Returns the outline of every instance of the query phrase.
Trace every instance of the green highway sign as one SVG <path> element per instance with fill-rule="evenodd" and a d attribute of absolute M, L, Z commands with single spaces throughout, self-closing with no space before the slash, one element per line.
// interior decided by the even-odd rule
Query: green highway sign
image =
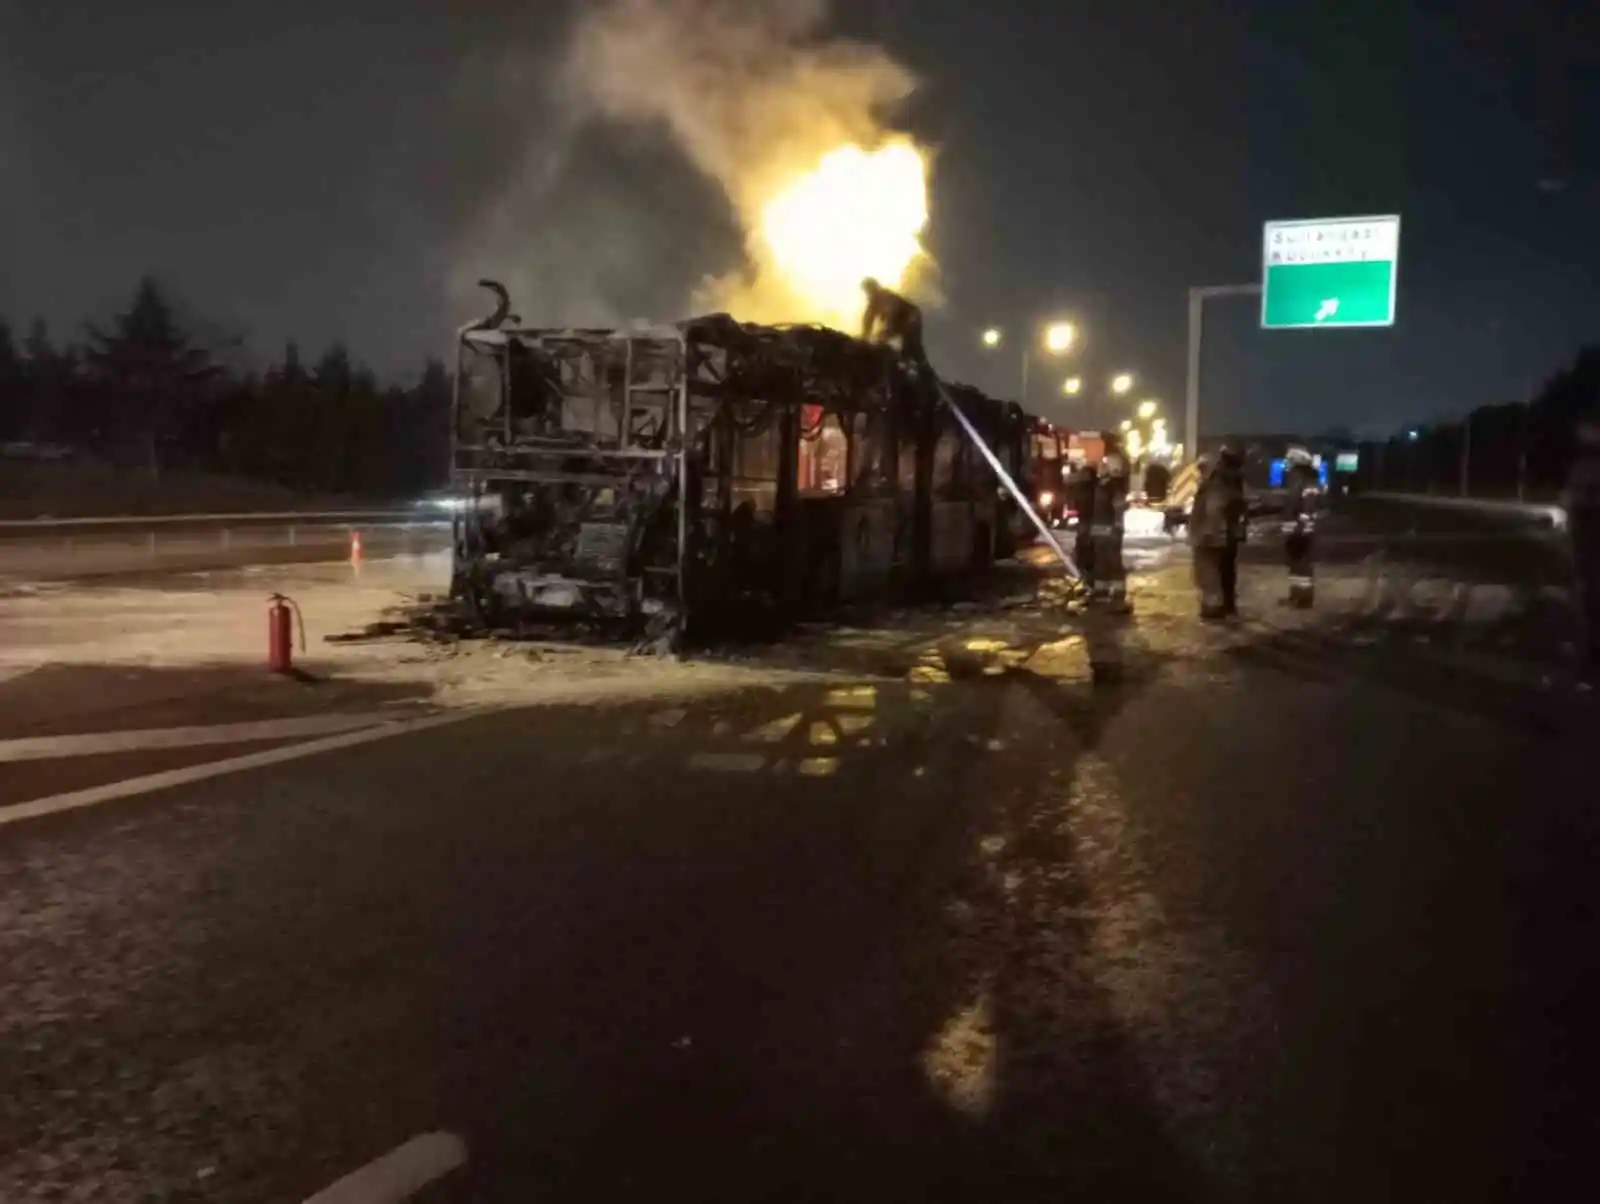
<path fill-rule="evenodd" d="M 1267 222 L 1264 230 L 1261 326 L 1268 329 L 1394 325 L 1399 244 L 1399 215 Z"/>

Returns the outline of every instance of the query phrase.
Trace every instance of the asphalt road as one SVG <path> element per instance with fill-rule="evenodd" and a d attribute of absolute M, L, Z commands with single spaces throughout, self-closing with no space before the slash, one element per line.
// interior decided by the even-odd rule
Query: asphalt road
<path fill-rule="evenodd" d="M 1593 1198 L 1571 1187 L 1592 1180 L 1585 1035 L 1600 997 L 1595 976 L 1593 710 L 1552 703 L 1533 724 L 1514 693 L 1460 706 L 1461 683 L 1423 669 L 1423 653 L 1330 657 L 1249 626 L 1218 632 L 1192 622 L 1188 598 L 1145 592 L 1131 624 L 1087 623 L 1063 641 L 1007 657 L 1005 640 L 957 640 L 903 664 L 890 641 L 838 659 L 839 679 L 699 699 L 519 709 L 0 829 L 0 1199 L 295 1201 L 421 1132 L 459 1134 L 470 1160 L 424 1200 L 1450 1200 Z M 1121 667 L 1091 684 L 1087 661 Z"/>

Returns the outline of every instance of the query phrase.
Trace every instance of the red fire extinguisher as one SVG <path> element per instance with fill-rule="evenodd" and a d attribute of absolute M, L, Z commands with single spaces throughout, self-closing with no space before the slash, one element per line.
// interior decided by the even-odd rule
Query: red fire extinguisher
<path fill-rule="evenodd" d="M 298 605 L 291 599 L 279 593 L 275 593 L 269 596 L 270 605 L 268 615 L 269 652 L 268 661 L 270 671 L 287 674 L 292 669 L 294 628 L 298 625 L 300 648 L 303 654 L 305 649 L 304 623 Z"/>

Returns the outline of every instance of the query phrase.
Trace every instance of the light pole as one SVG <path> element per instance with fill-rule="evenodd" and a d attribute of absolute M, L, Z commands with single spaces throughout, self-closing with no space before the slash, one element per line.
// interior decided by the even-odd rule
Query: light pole
<path fill-rule="evenodd" d="M 1043 331 L 1043 342 L 1046 351 L 1053 355 L 1060 355 L 1070 351 L 1077 341 L 1077 329 L 1071 322 L 1059 321 L 1048 324 Z M 1030 345 L 1025 341 L 1022 349 L 1021 394 L 1020 403 L 1026 411 L 1028 403 L 1029 366 L 1032 357 Z"/>
<path fill-rule="evenodd" d="M 1077 342 L 1078 334 L 1076 326 L 1071 321 L 1054 321 L 1042 327 L 1042 342 L 1046 351 L 1053 355 L 1061 355 L 1071 350 Z M 1028 389 L 1032 354 L 1031 339 L 1023 339 L 1021 347 L 1020 385 L 1020 403 L 1025 409 L 1028 403 Z M 981 341 L 985 348 L 992 350 L 1001 346 L 1003 342 L 1003 332 L 999 327 L 989 327 L 982 332 Z M 1063 391 L 1071 394 L 1077 391 L 1064 385 Z"/>
<path fill-rule="evenodd" d="M 1203 323 L 1203 305 L 1205 300 L 1214 298 L 1259 295 L 1261 291 L 1260 283 L 1190 287 L 1188 301 L 1188 356 L 1186 380 L 1185 433 L 1184 445 L 1190 456 L 1197 457 L 1199 453 L 1199 396 Z"/>

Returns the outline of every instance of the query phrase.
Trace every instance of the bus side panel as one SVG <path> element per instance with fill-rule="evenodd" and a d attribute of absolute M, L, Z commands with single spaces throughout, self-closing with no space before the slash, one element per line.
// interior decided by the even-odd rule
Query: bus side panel
<path fill-rule="evenodd" d="M 805 606 L 829 606 L 841 597 L 843 562 L 842 546 L 846 537 L 846 504 L 842 498 L 819 496 L 797 497 L 795 535 L 787 549 L 790 579 L 795 583 L 794 600 Z"/>
<path fill-rule="evenodd" d="M 933 573 L 940 575 L 958 574 L 971 566 L 974 535 L 972 505 L 968 500 L 933 502 L 931 506 L 931 556 Z"/>
<path fill-rule="evenodd" d="M 929 569 L 933 576 L 947 576 L 968 570 L 972 559 L 972 488 L 975 475 L 970 465 L 974 455 L 965 432 L 943 406 L 932 417 L 930 436 L 929 487 Z"/>
<path fill-rule="evenodd" d="M 894 498 L 855 501 L 846 507 L 841 552 L 841 596 L 846 599 L 883 597 L 888 591 L 895 558 L 898 517 Z"/>
<path fill-rule="evenodd" d="M 1007 510 L 994 490 L 989 488 L 973 502 L 971 512 L 972 520 L 971 567 L 978 572 L 986 571 L 998 559 L 1010 555 L 1009 551 L 1001 552 L 1007 545 L 1005 530 Z"/>

